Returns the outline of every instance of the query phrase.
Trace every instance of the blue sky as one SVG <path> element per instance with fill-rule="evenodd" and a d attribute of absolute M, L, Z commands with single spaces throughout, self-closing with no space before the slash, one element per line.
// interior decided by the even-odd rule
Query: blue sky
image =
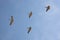
<path fill-rule="evenodd" d="M 60 17 L 59 19 L 60 15 L 60 10 L 59 12 L 60 8 L 60 4 L 59 6 L 60 2 L 60 0 L 0 0 L 0 40 L 60 40 Z M 10 20 L 10 16 L 14 16 L 14 22 L 12 26 L 9 25 Z M 46 11 L 45 6 L 49 5 L 51 6 L 51 9 L 47 12 L 46 13 L 45 9 Z M 27 33 L 27 27 L 28 27 L 31 26 L 32 27 L 32 31 L 28 34 Z M 32 10 L 32 14 L 33 13 L 31 18 L 29 19 L 28 15 Z"/>

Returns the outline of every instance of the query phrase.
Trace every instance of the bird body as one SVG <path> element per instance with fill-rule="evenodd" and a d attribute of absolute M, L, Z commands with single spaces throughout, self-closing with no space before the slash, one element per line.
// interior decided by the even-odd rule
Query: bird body
<path fill-rule="evenodd" d="M 29 13 L 29 19 L 32 15 L 32 12 Z"/>
<path fill-rule="evenodd" d="M 10 23 L 11 26 L 14 21 L 13 16 L 11 16 Z"/>
<path fill-rule="evenodd" d="M 29 26 L 27 34 L 28 33 L 29 35 L 29 31 L 30 32 L 32 28 L 30 27 Z"/>
<path fill-rule="evenodd" d="M 48 5 L 46 8 L 46 13 L 49 9 L 50 11 L 50 6 Z"/>

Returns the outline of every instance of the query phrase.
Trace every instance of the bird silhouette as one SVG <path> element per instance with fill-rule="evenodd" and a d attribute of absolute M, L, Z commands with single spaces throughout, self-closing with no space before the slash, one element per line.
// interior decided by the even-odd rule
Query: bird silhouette
<path fill-rule="evenodd" d="M 50 11 L 50 6 L 48 5 L 46 8 L 46 13 L 49 9 Z"/>
<path fill-rule="evenodd" d="M 12 17 L 11 15 L 10 21 L 10 25 L 12 25 L 14 21 L 13 15 Z"/>
<path fill-rule="evenodd" d="M 27 31 L 28 35 L 31 30 L 32 28 L 30 27 L 32 26 L 28 27 L 28 33 Z"/>
<path fill-rule="evenodd" d="M 29 19 L 32 15 L 32 10 L 29 14 Z"/>

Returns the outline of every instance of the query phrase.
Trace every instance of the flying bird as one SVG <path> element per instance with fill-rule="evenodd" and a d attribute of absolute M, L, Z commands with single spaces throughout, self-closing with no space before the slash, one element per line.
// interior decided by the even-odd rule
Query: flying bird
<path fill-rule="evenodd" d="M 29 14 L 29 19 L 32 15 L 32 10 Z"/>
<path fill-rule="evenodd" d="M 49 9 L 50 11 L 50 6 L 48 5 L 46 8 L 46 13 Z"/>
<path fill-rule="evenodd" d="M 27 31 L 28 35 L 31 30 L 32 28 L 30 27 L 32 26 L 28 27 L 28 33 Z"/>
<path fill-rule="evenodd" d="M 14 21 L 13 15 L 12 17 L 11 15 L 10 21 L 10 25 L 12 25 Z"/>

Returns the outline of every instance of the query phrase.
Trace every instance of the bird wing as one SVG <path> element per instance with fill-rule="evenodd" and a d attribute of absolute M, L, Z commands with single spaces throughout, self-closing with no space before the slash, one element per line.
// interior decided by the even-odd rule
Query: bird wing
<path fill-rule="evenodd" d="M 46 13 L 49 9 L 47 6 Z"/>

